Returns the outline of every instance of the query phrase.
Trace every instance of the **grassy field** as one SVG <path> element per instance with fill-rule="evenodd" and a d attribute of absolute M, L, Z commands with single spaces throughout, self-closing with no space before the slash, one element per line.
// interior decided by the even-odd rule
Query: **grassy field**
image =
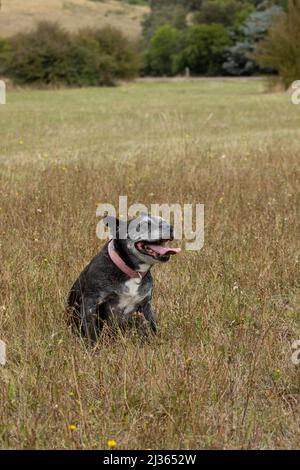
<path fill-rule="evenodd" d="M 0 447 L 5 448 L 44 448 L 93 449 L 106 448 L 108 439 L 116 440 L 118 448 L 182 448 L 299 448 L 300 392 L 299 367 L 291 362 L 292 342 L 300 338 L 299 247 L 300 169 L 299 165 L 300 107 L 292 105 L 288 94 L 264 92 L 264 82 L 256 80 L 201 80 L 166 83 L 138 83 L 112 88 L 51 91 L 24 91 L 8 93 L 7 105 L 0 107 L 1 225 L 0 280 L 0 338 L 7 343 L 7 365 L 0 368 Z M 117 203 L 119 194 L 128 195 L 129 202 L 205 203 L 205 246 L 200 252 L 185 252 L 168 264 L 153 270 L 156 285 L 154 302 L 158 312 L 159 335 L 153 342 L 142 347 L 131 337 L 113 340 L 103 335 L 95 352 L 87 351 L 65 324 L 64 311 L 68 289 L 80 271 L 102 245 L 95 235 L 97 220 L 95 213 L 98 202 Z"/>
<path fill-rule="evenodd" d="M 75 31 L 84 27 L 100 27 L 108 25 L 116 27 L 122 30 L 127 35 L 135 38 L 138 37 L 141 31 L 141 22 L 144 16 L 149 10 L 148 6 L 130 5 L 124 2 L 112 0 L 99 1 L 89 0 L 15 0 L 2 0 L 2 6 L 0 12 L 0 37 L 10 36 L 18 32 L 32 29 L 37 22 L 44 20 L 56 22 L 71 31 Z"/>

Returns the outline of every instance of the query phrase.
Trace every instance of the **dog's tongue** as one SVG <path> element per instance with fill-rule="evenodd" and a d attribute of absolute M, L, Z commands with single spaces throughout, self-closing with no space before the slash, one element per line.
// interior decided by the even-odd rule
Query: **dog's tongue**
<path fill-rule="evenodd" d="M 181 252 L 181 248 L 173 248 L 165 246 L 157 245 L 149 245 L 151 244 L 147 245 L 153 251 L 161 256 L 170 255 L 176 254 Z"/>

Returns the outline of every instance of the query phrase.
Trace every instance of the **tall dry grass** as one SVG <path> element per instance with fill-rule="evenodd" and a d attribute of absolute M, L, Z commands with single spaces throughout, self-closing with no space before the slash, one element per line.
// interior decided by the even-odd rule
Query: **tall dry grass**
<path fill-rule="evenodd" d="M 20 167 L 12 160 L 9 170 L 1 172 L 1 224 L 0 287 L 1 297 L 0 336 L 8 345 L 8 362 L 0 371 L 0 440 L 2 448 L 105 448 L 108 439 L 115 439 L 119 448 L 299 448 L 299 368 L 291 362 L 291 343 L 299 337 L 299 230 L 300 184 L 299 155 L 296 145 L 272 145 L 272 141 L 249 152 L 235 150 L 225 155 L 216 150 L 202 149 L 190 138 L 178 135 L 178 141 L 167 144 L 163 153 L 138 148 L 128 158 L 84 159 L 54 160 L 44 165 L 24 161 Z M 114 341 L 103 335 L 96 351 L 88 351 L 69 330 L 64 321 L 64 310 L 68 289 L 80 271 L 102 245 L 95 236 L 97 203 L 106 201 L 117 203 L 119 194 L 127 194 L 130 202 L 201 202 L 205 204 L 205 245 L 201 252 L 186 252 L 166 265 L 154 269 L 155 287 L 154 302 L 158 312 L 159 335 L 153 342 L 141 347 L 131 336 Z M 72 117 L 75 129 L 78 124 L 76 112 Z M 74 104 L 74 111 L 82 103 L 79 98 Z"/>

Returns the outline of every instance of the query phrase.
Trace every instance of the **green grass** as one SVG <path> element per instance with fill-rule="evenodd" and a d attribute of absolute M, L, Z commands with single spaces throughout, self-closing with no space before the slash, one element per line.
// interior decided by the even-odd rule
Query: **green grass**
<path fill-rule="evenodd" d="M 8 105 L 0 109 L 3 125 L 0 130 L 1 147 L 5 165 L 10 165 L 16 159 L 19 163 L 34 162 L 40 165 L 40 160 L 46 152 L 50 161 L 55 159 L 72 160 L 77 156 L 98 160 L 101 156 L 108 158 L 115 156 L 125 158 L 144 148 L 157 154 L 165 147 L 175 147 L 175 151 L 182 150 L 182 145 L 192 145 L 204 150 L 227 152 L 251 151 L 252 148 L 263 150 L 270 144 L 286 146 L 297 144 L 299 125 L 299 108 L 291 104 L 288 94 L 281 93 L 272 94 L 264 92 L 264 84 L 260 81 L 234 80 L 228 81 L 216 80 L 187 82 L 164 83 L 141 83 L 122 86 L 118 88 L 81 89 L 77 90 L 12 92 L 8 94 Z"/>
<path fill-rule="evenodd" d="M 299 129 L 300 107 L 291 104 L 289 94 L 265 92 L 264 83 L 258 80 L 196 80 L 192 81 L 142 82 L 112 88 L 47 91 L 21 90 L 8 93 L 6 106 L 0 106 L 0 151 L 1 173 L 0 199 L 1 231 L 0 273 L 0 338 L 7 343 L 7 365 L 0 368 L 0 447 L 5 448 L 106 448 L 108 439 L 115 439 L 119 448 L 299 448 L 299 368 L 291 362 L 292 342 L 300 338 L 299 251 L 300 214 Z M 154 269 L 155 287 L 154 303 L 158 312 L 159 334 L 156 340 L 142 347 L 130 336 L 114 341 L 103 335 L 95 352 L 87 351 L 66 325 L 64 311 L 68 289 L 80 271 L 102 245 L 95 235 L 97 220 L 95 213 L 98 202 L 117 202 L 120 194 L 128 195 L 129 203 L 200 202 L 205 204 L 205 246 L 200 252 L 186 252 L 166 265 Z"/>

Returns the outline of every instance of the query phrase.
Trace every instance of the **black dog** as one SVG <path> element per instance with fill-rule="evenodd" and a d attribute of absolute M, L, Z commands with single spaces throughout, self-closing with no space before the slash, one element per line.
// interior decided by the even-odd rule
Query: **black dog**
<path fill-rule="evenodd" d="M 74 284 L 69 294 L 68 304 L 73 313 L 81 333 L 94 345 L 105 320 L 111 327 L 116 325 L 123 330 L 134 312 L 141 312 L 151 332 L 155 333 L 157 328 L 155 313 L 151 304 L 153 284 L 150 268 L 155 264 L 168 261 L 171 255 L 180 252 L 180 248 L 172 248 L 167 246 L 168 241 L 173 240 L 173 227 L 161 218 L 144 214 L 139 217 L 127 222 L 108 216 L 103 221 L 110 229 L 113 237 L 93 259 L 83 271 Z"/>

